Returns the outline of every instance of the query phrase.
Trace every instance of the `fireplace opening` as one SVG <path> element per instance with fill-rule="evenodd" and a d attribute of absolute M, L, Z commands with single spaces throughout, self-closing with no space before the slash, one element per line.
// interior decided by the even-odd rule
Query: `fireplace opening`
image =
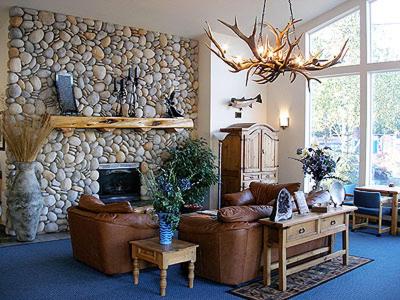
<path fill-rule="evenodd" d="M 100 164 L 99 169 L 99 177 L 98 181 L 100 185 L 99 196 L 104 203 L 112 203 L 125 201 L 134 202 L 140 201 L 140 188 L 141 184 L 140 181 L 139 164 L 131 163 L 109 163 L 107 164 Z"/>

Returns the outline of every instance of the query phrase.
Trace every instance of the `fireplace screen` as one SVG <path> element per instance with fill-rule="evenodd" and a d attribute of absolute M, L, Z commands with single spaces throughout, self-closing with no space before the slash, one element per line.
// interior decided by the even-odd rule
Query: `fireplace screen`
<path fill-rule="evenodd" d="M 99 180 L 100 187 L 99 196 L 102 201 L 106 203 L 120 202 L 123 201 L 135 202 L 140 200 L 140 174 L 138 170 L 138 166 L 135 164 L 102 164 L 99 169 Z"/>

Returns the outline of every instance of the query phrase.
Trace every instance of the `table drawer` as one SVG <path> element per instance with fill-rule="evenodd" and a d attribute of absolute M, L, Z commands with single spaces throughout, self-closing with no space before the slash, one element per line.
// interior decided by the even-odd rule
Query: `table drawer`
<path fill-rule="evenodd" d="M 157 257 L 157 253 L 155 251 L 139 248 L 137 250 L 137 257 L 145 260 L 149 262 L 156 262 Z"/>
<path fill-rule="evenodd" d="M 322 232 L 331 230 L 341 226 L 345 224 L 345 215 L 343 214 L 339 214 L 341 215 L 330 216 L 332 217 L 323 218 L 321 221 L 321 230 Z"/>
<path fill-rule="evenodd" d="M 306 222 L 301 224 L 295 225 L 287 229 L 287 240 L 290 241 L 301 239 L 309 236 L 317 234 L 317 226 L 318 222 L 317 220 L 313 220 L 313 221 Z"/>

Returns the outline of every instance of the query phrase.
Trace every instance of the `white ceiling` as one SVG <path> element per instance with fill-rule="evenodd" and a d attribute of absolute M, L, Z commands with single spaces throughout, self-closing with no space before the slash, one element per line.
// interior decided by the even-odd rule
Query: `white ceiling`
<path fill-rule="evenodd" d="M 114 23 L 174 34 L 186 37 L 195 38 L 202 34 L 205 21 L 209 22 L 215 32 L 229 33 L 222 26 L 217 24 L 217 17 L 231 23 L 236 15 L 242 28 L 250 29 L 254 21 L 255 16 L 260 16 L 263 2 L 262 0 L 0 0 L 0 8 L 16 6 L 40 9 L 103 20 Z M 295 17 L 307 21 L 321 14 L 346 1 L 347 0 L 292 0 Z M 285 25 L 289 18 L 288 0 L 267 0 L 267 22 L 279 26 Z"/>

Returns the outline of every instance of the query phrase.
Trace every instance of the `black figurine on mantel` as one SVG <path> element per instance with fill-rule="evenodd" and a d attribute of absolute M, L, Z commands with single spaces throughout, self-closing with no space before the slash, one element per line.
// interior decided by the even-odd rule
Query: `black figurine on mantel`
<path fill-rule="evenodd" d="M 173 86 L 170 91 L 169 95 L 167 95 L 166 100 L 165 98 L 167 109 L 167 117 L 170 118 L 182 118 L 185 116 L 177 110 L 174 106 L 174 102 L 175 92 Z"/>
<path fill-rule="evenodd" d="M 123 104 L 127 104 L 129 107 L 127 112 L 129 117 L 135 117 L 135 111 L 137 99 L 136 88 L 137 90 L 140 69 L 137 66 L 134 70 L 131 66 L 128 71 L 128 77 L 123 77 L 119 80 L 114 76 L 114 89 L 113 93 L 117 98 L 118 107 L 117 110 L 117 116 L 123 116 L 122 108 Z M 131 89 L 128 91 L 128 87 Z"/>

